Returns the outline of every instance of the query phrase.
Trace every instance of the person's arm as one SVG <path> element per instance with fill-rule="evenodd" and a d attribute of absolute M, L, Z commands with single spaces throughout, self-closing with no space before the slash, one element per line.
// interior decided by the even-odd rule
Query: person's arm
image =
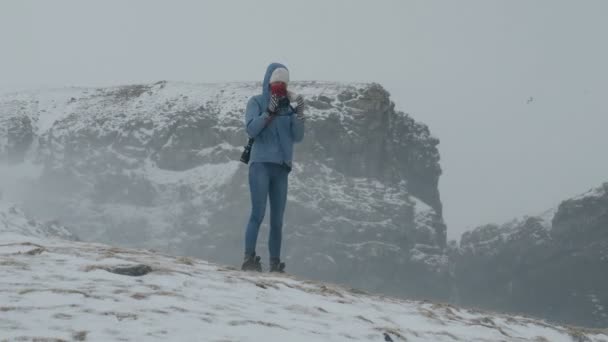
<path fill-rule="evenodd" d="M 295 111 L 295 115 L 291 115 L 291 128 L 292 138 L 294 142 L 302 142 L 304 135 L 304 111 L 305 107 L 303 97 L 292 92 L 290 92 L 289 95 L 290 99 L 297 104 Z"/>
<path fill-rule="evenodd" d="M 246 131 L 250 138 L 254 138 L 258 135 L 267 124 L 272 120 L 272 116 L 265 110 L 263 113 L 257 101 L 252 97 L 248 102 L 245 113 L 245 121 Z"/>

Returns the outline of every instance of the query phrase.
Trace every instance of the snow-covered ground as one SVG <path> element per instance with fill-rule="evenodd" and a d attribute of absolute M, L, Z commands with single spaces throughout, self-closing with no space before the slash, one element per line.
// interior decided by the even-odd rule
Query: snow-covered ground
<path fill-rule="evenodd" d="M 250 341 L 553 341 L 608 341 L 608 332 L 588 331 L 549 324 L 535 319 L 463 309 L 440 303 L 410 301 L 372 295 L 348 288 L 296 279 L 290 276 L 247 273 L 195 259 L 165 255 L 149 250 L 122 249 L 100 244 L 76 242 L 53 238 L 32 223 L 18 218 L 23 213 L 6 207 L 0 210 L 3 219 L 0 231 L 0 341 Z M 112 267 L 146 264 L 152 271 L 142 276 L 119 275 L 109 271 Z"/>

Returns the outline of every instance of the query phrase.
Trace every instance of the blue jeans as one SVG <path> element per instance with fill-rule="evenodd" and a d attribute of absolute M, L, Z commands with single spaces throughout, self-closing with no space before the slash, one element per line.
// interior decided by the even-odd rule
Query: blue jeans
<path fill-rule="evenodd" d="M 263 221 L 266 209 L 266 205 L 268 198 L 270 201 L 270 229 L 268 242 L 270 258 L 280 259 L 282 236 L 283 217 L 286 206 L 288 182 L 288 175 L 289 171 L 287 167 L 276 163 L 252 162 L 249 167 L 249 182 L 251 197 L 252 210 L 246 230 L 245 239 L 245 255 L 251 255 L 255 253 L 256 244 L 260 226 Z"/>

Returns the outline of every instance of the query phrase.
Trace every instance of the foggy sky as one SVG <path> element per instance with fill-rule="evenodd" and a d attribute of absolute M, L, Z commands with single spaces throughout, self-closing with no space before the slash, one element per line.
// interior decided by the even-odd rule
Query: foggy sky
<path fill-rule="evenodd" d="M 46 86 L 101 86 L 166 80 L 204 82 L 261 80 L 268 62 L 283 62 L 291 69 L 291 80 L 374 81 L 386 86 L 398 108 L 430 126 L 432 133 L 440 139 L 442 174 L 440 188 L 449 237 L 454 237 L 479 224 L 505 221 L 524 214 L 535 214 L 558 204 L 562 200 L 608 181 L 608 104 L 608 43 L 608 1 L 294 1 L 41 1 L 0 1 L 0 91 Z"/>

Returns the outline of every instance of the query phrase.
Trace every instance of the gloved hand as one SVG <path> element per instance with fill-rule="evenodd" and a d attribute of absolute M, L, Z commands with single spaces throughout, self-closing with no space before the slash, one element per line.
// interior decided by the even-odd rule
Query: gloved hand
<path fill-rule="evenodd" d="M 288 96 L 290 100 L 290 102 L 296 104 L 295 111 L 298 118 L 303 119 L 304 115 L 305 106 L 303 97 L 301 95 L 293 93 L 294 92 L 288 92 Z"/>
<path fill-rule="evenodd" d="M 272 94 L 268 105 L 268 112 L 272 115 L 276 114 L 278 108 L 279 102 L 279 98 L 276 94 Z"/>

